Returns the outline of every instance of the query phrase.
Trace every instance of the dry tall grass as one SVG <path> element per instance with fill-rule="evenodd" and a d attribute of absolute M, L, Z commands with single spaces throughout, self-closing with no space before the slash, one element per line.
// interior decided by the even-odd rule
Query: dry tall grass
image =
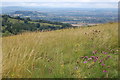
<path fill-rule="evenodd" d="M 67 29 L 54 31 L 46 32 L 33 32 L 25 33 L 20 35 L 5 37 L 3 37 L 3 48 L 2 46 L 3 52 L 3 77 L 26 78 L 74 78 L 74 77 L 78 78 L 78 77 L 82 78 L 89 77 L 87 78 L 102 77 L 117 77 L 117 61 L 118 61 L 116 52 L 118 49 L 118 27 L 117 23 L 111 23 L 113 24 L 107 23 L 109 24 L 102 24 L 97 26 L 73 29 Z M 112 56 L 112 60 L 107 61 L 107 63 L 105 63 L 111 66 L 110 67 L 109 73 L 107 73 L 107 75 L 100 71 L 102 70 L 99 64 L 96 68 L 92 69 L 88 69 L 84 67 L 85 65 L 80 57 L 83 56 L 87 56 L 89 57 L 93 55 L 92 52 L 96 50 L 100 53 L 103 51 L 107 52 Z M 90 73 L 92 72 L 96 74 L 94 74 Z M 113 50 L 113 52 L 109 51 Z M 102 55 L 101 54 L 97 54 L 100 55 Z M 90 63 L 93 64 L 95 63 Z M 112 65 L 109 64 L 114 64 Z"/>

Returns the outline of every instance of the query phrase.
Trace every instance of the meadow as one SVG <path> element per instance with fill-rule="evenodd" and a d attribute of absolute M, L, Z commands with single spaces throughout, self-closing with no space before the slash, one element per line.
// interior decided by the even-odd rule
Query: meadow
<path fill-rule="evenodd" d="M 88 27 L 75 28 L 58 30 L 54 31 L 42 32 L 28 32 L 17 35 L 5 37 L 2 38 L 2 43 L 3 43 L 2 47 L 3 55 L 3 77 L 6 78 L 117 78 L 118 76 L 118 23 L 107 23 L 105 24 L 101 24 L 96 26 Z"/>

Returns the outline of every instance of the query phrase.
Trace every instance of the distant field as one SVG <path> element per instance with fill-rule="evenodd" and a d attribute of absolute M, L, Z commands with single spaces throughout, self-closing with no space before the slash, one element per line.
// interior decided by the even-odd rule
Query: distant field
<path fill-rule="evenodd" d="M 8 20 L 13 23 L 24 23 L 24 21 L 20 20 L 13 19 L 9 18 Z M 53 24 L 46 23 L 40 23 L 41 26 L 45 25 L 44 26 L 50 25 L 51 27 L 52 25 Z M 29 21 L 29 23 L 39 23 L 37 22 Z M 60 25 L 53 25 L 56 26 L 62 26 Z"/>
<path fill-rule="evenodd" d="M 3 77 L 6 78 L 109 78 L 117 78 L 118 76 L 118 23 L 109 23 L 105 24 L 101 24 L 97 26 L 90 27 L 86 27 L 71 29 L 66 29 L 53 31 L 43 32 L 32 32 L 24 33 L 20 35 L 11 36 L 7 37 L 3 37 L 3 48 L 2 46 L 3 54 Z"/>
<path fill-rule="evenodd" d="M 84 26 L 89 26 L 100 25 L 98 24 L 88 24 L 83 23 L 79 24 L 72 24 L 72 26 L 79 26 L 77 27 Z"/>

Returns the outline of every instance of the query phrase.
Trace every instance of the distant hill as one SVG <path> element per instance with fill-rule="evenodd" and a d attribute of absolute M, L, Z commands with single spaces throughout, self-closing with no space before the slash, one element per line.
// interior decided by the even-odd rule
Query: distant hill
<path fill-rule="evenodd" d="M 35 17 L 39 16 L 37 17 L 42 16 L 48 16 L 48 14 L 46 13 L 44 13 L 36 11 L 16 11 L 11 13 L 8 15 L 13 16 L 17 16 L 24 17 L 28 17 L 33 18 L 31 17 Z"/>
<path fill-rule="evenodd" d="M 2 28 L 3 36 L 11 35 L 15 35 L 23 32 L 30 31 L 49 31 L 47 30 L 51 31 L 49 30 L 55 30 L 67 28 L 74 27 L 71 25 L 66 23 L 65 25 L 65 23 L 55 22 L 48 21 L 44 20 L 32 20 L 29 18 L 22 18 L 18 16 L 14 17 L 12 17 L 8 15 L 2 15 L 2 20 L 3 18 L 2 23 Z M 33 12 L 29 12 L 29 13 L 26 14 L 31 14 Z M 15 12 L 18 14 L 19 13 L 22 13 L 18 11 L 19 12 Z M 21 12 L 24 14 L 25 14 L 27 13 Z"/>
<path fill-rule="evenodd" d="M 51 8 L 35 7 L 24 7 L 16 6 L 13 6 L 9 7 L 2 7 L 2 11 L 4 15 L 5 14 L 13 16 L 18 16 L 19 14 L 19 16 L 24 18 L 29 17 L 31 19 L 38 20 L 36 19 L 49 20 L 47 21 L 63 22 L 73 24 L 78 24 L 85 23 L 90 24 L 88 23 L 92 24 L 101 23 L 116 22 L 118 19 L 118 9 L 116 8 L 104 8 L 106 9 L 99 8 L 101 9 L 97 8 L 91 8 L 93 9 L 87 8 Z M 27 14 L 29 15 L 26 15 Z"/>

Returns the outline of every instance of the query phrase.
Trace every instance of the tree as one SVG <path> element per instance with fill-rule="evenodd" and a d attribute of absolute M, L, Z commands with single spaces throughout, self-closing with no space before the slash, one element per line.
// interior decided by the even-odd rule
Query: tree
<path fill-rule="evenodd" d="M 40 24 L 38 22 L 36 25 L 35 23 L 35 27 L 40 28 Z"/>
<path fill-rule="evenodd" d="M 72 27 L 72 25 L 70 24 L 66 24 L 68 23 L 64 24 L 61 26 L 64 28 Z"/>
<path fill-rule="evenodd" d="M 9 17 L 6 15 L 4 15 L 3 18 L 2 22 L 6 22 L 5 23 L 7 22 Z"/>
<path fill-rule="evenodd" d="M 27 21 L 31 21 L 31 19 L 30 18 L 26 18 Z"/>
<path fill-rule="evenodd" d="M 18 16 L 17 16 L 14 18 L 20 20 L 22 19 Z"/>
<path fill-rule="evenodd" d="M 24 23 L 27 24 L 29 22 L 26 20 L 24 20 Z"/>

